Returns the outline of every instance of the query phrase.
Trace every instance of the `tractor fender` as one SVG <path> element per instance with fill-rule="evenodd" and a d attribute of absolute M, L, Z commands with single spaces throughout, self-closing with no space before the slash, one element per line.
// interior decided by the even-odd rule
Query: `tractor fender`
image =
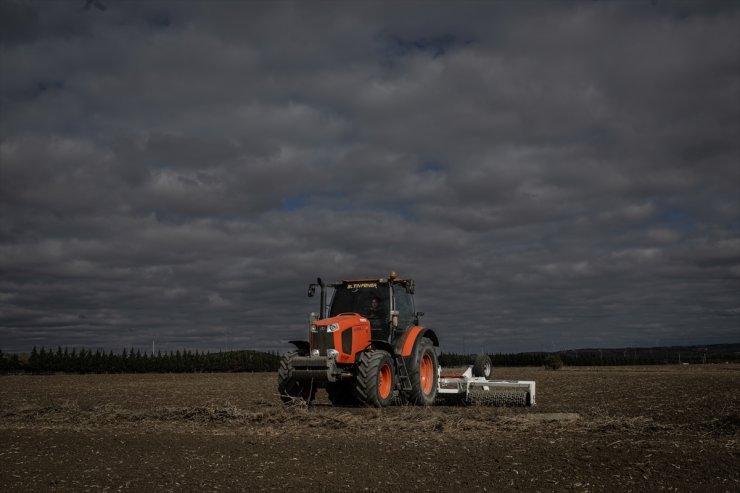
<path fill-rule="evenodd" d="M 385 350 L 394 358 L 395 354 L 393 346 L 385 340 L 371 339 L 369 345 L 377 349 Z"/>
<path fill-rule="evenodd" d="M 396 354 L 392 345 L 385 340 L 371 339 L 369 342 L 367 347 L 362 351 L 358 351 L 355 355 L 355 364 L 359 361 L 363 353 L 371 349 L 378 349 L 383 350 L 389 353 L 393 359 L 396 355 Z"/>
<path fill-rule="evenodd" d="M 404 333 L 396 342 L 396 350 L 395 354 L 405 357 L 408 357 L 412 355 L 418 342 L 424 338 L 430 339 L 435 347 L 439 347 L 439 341 L 437 336 L 433 330 L 417 326 L 413 326 Z"/>
<path fill-rule="evenodd" d="M 302 350 L 306 351 L 307 354 L 309 352 L 310 346 L 309 342 L 304 340 L 292 340 L 288 342 L 294 345 L 298 350 Z"/>

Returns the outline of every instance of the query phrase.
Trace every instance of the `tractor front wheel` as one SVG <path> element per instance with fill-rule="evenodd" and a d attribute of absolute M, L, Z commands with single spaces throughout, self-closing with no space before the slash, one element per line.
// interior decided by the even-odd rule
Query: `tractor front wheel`
<path fill-rule="evenodd" d="M 308 403 L 314 400 L 316 392 L 316 387 L 313 381 L 309 380 L 299 380 L 293 377 L 293 367 L 292 360 L 297 356 L 304 356 L 305 354 L 297 350 L 293 350 L 288 352 L 282 356 L 278 372 L 278 392 L 283 403 L 294 403 L 302 400 Z"/>
<path fill-rule="evenodd" d="M 373 407 L 385 407 L 391 403 L 395 386 L 395 372 L 392 358 L 388 352 L 381 350 L 371 350 L 363 353 L 358 364 L 354 390 L 355 396 L 359 401 Z"/>

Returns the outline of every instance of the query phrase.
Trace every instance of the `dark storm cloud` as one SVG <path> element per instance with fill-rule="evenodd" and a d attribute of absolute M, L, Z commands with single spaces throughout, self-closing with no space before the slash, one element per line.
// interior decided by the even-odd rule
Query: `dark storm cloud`
<path fill-rule="evenodd" d="M 417 280 L 417 304 L 429 325 L 440 329 L 445 350 L 514 351 L 570 347 L 735 342 L 740 324 L 740 146 L 740 11 L 733 3 L 630 2 L 402 4 L 353 3 L 322 9 L 311 3 L 109 2 L 105 11 L 83 8 L 83 2 L 0 1 L 0 349 L 15 351 L 37 346 L 148 347 L 153 339 L 158 347 L 286 349 L 285 340 L 302 336 L 306 313 L 317 308 L 304 289 L 317 275 L 330 280 L 398 271 Z"/>

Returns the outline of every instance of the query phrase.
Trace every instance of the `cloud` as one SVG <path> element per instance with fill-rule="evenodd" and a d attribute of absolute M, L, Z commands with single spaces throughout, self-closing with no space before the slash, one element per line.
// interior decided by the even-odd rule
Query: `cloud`
<path fill-rule="evenodd" d="M 693 4 L 583 2 L 567 5 L 503 3 L 419 6 L 399 3 L 334 5 L 327 11 L 302 2 L 273 4 L 110 3 L 107 10 L 80 11 L 76 2 L 3 1 L 0 48 L 0 347 L 7 351 L 29 350 L 31 346 L 148 347 L 155 338 L 159 347 L 286 349 L 285 341 L 305 335 L 305 313 L 317 309 L 304 290 L 311 280 L 386 275 L 391 269 L 417 280 L 417 306 L 442 336 L 443 350 L 508 351 L 649 344 L 736 342 L 740 280 L 739 117 L 740 52 L 738 7 L 728 2 Z"/>

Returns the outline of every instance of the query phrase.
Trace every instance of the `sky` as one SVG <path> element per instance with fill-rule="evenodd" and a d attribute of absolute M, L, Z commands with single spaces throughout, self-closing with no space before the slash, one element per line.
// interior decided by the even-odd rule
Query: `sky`
<path fill-rule="evenodd" d="M 421 322 L 438 333 L 443 351 L 493 353 L 581 348 L 729 343 L 740 341 L 740 3 L 647 1 L 497 2 L 291 2 L 64 0 L 54 1 L 0 0 L 0 349 L 7 352 L 29 351 L 33 346 L 157 350 L 289 350 L 288 340 L 307 337 L 307 313 L 318 310 L 318 298 L 306 298 L 310 282 L 386 276 L 391 270 L 416 282 L 416 308 L 425 313 Z"/>

